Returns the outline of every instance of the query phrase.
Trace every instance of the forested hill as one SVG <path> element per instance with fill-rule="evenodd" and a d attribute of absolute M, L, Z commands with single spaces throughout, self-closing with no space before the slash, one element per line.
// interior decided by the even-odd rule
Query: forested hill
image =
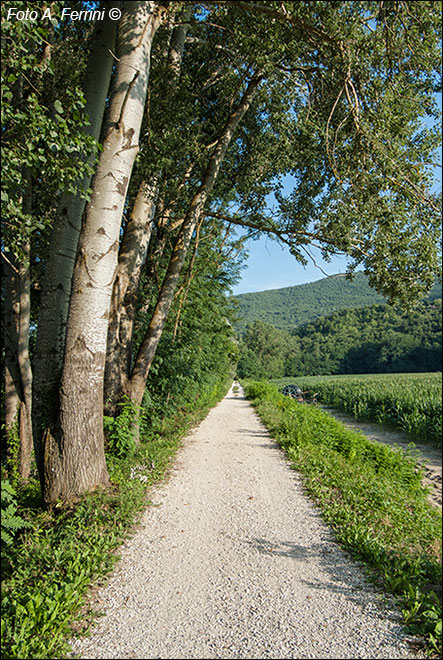
<path fill-rule="evenodd" d="M 278 378 L 285 376 L 325 374 L 415 372 L 441 371 L 442 327 L 441 300 L 420 302 L 413 310 L 406 310 L 400 305 L 373 305 L 361 308 L 337 311 L 308 323 L 290 333 L 259 320 L 249 325 L 240 341 L 240 359 L 238 365 L 238 376 L 246 378 Z"/>
<path fill-rule="evenodd" d="M 338 274 L 324 278 L 316 282 L 277 289 L 238 295 L 234 297 L 238 302 L 238 321 L 235 327 L 239 333 L 243 332 L 248 324 L 258 320 L 268 323 L 281 330 L 291 331 L 308 322 L 336 311 L 363 307 L 386 302 L 385 298 L 369 286 L 366 275 L 358 271 L 352 280 L 346 279 L 344 275 Z M 430 299 L 441 298 L 441 284 L 436 284 L 429 295 Z"/>

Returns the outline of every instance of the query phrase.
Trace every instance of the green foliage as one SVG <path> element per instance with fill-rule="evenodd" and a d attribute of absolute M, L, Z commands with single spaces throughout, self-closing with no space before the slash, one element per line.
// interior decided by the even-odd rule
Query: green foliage
<path fill-rule="evenodd" d="M 405 623 L 412 632 L 426 637 L 429 652 L 441 652 L 441 604 L 437 596 L 441 580 L 441 513 L 426 501 L 426 491 L 421 485 L 421 476 L 411 456 L 390 448 L 370 442 L 361 434 L 350 431 L 323 411 L 315 407 L 303 405 L 280 394 L 276 386 L 268 383 L 246 383 L 245 394 L 251 398 L 261 418 L 286 452 L 293 465 L 303 476 L 305 486 L 315 499 L 327 524 L 333 528 L 336 537 L 352 555 L 366 563 L 371 570 L 371 574 L 386 591 L 396 595 L 401 605 Z"/>
<path fill-rule="evenodd" d="M 261 321 L 257 321 L 248 326 L 242 338 L 240 349 L 240 356 L 238 366 L 238 373 L 240 377 L 252 377 L 259 378 L 263 377 L 274 378 L 284 375 L 284 358 L 288 351 L 288 342 L 286 333 L 278 330 L 272 326 Z"/>
<path fill-rule="evenodd" d="M 20 476 L 18 468 L 18 459 L 20 443 L 19 432 L 19 421 L 18 414 L 16 420 L 6 435 L 4 424 L 2 424 L 2 441 L 5 445 L 1 448 L 5 453 L 5 466 L 8 477 L 13 485 L 20 481 Z"/>
<path fill-rule="evenodd" d="M 32 522 L 32 528 L 25 536 L 23 542 L 7 556 L 2 593 L 2 645 L 9 658 L 31 657 L 40 658 L 53 657 L 67 648 L 63 638 L 69 634 L 73 616 L 84 601 L 86 588 L 94 575 L 106 573 L 114 563 L 115 557 L 112 552 L 117 546 L 121 535 L 120 514 L 115 508 L 118 498 L 101 494 L 88 496 L 74 509 L 53 514 L 24 509 Z"/>
<path fill-rule="evenodd" d="M 9 481 L 5 479 L 1 484 L 1 540 L 2 546 L 11 546 L 14 542 L 14 537 L 18 531 L 29 526 L 27 522 L 17 513 L 18 508 L 17 499 L 17 493 Z"/>
<path fill-rule="evenodd" d="M 438 269 L 439 200 L 429 193 L 433 153 L 438 143 L 437 131 L 420 124 L 424 117 L 439 118 L 434 99 L 440 51 L 440 2 L 373 4 L 374 14 L 368 22 L 368 3 L 330 2 L 271 3 L 278 15 L 275 21 L 249 3 L 191 3 L 194 13 L 177 86 L 168 85 L 163 54 L 170 33 L 169 26 L 159 31 L 153 47 L 149 95 L 149 116 L 145 117 L 135 171 L 127 201 L 127 210 L 141 177 L 161 173 L 163 178 L 145 277 L 140 289 L 135 351 L 150 317 L 180 221 L 199 187 L 215 144 L 252 75 L 260 69 L 265 79 L 229 149 L 196 235 L 149 379 L 141 428 L 140 466 L 132 473 L 125 461 L 133 461 L 133 411 L 124 406 L 117 421 L 106 420 L 110 446 L 109 466 L 119 492 L 83 497 L 78 506 L 52 515 L 25 509 L 34 527 L 19 545 L 11 544 L 4 590 L 4 650 L 8 657 L 57 657 L 64 651 L 63 638 L 92 576 L 109 570 L 115 548 L 134 513 L 142 508 L 145 483 L 157 477 L 173 448 L 163 436 L 167 429 L 185 427 L 185 414 L 209 406 L 230 374 L 237 354 L 225 292 L 232 280 L 232 258 L 242 246 L 230 240 L 221 222 L 245 223 L 253 232 L 268 231 L 288 243 L 295 258 L 302 263 L 308 244 L 319 243 L 326 257 L 341 250 L 369 274 L 371 283 L 388 296 L 415 300 L 422 288 L 430 285 Z M 46 260 L 47 230 L 51 225 L 62 190 L 74 192 L 93 145 L 84 135 L 84 99 L 80 90 L 89 44 L 90 24 L 56 19 L 52 22 L 4 21 L 2 25 L 3 141 L 4 188 L 2 202 L 6 228 L 3 246 L 7 255 L 18 257 L 30 239 L 34 282 Z M 282 336 L 266 358 L 277 376 L 282 370 Z M 344 455 L 359 454 L 352 441 L 342 440 Z M 283 176 L 292 175 L 293 191 L 283 195 Z M 37 3 L 16 3 L 17 9 L 42 9 Z M 50 3 L 54 17 L 59 16 L 64 1 Z M 273 191 L 277 206 L 271 215 L 268 210 L 269 196 Z M 342 453 L 325 445 L 325 453 L 348 460 Z M 32 196 L 31 212 L 22 203 Z M 44 57 L 47 44 L 51 44 L 51 58 Z M 85 8 L 83 1 L 69 6 Z"/>
<path fill-rule="evenodd" d="M 320 318 L 299 328 L 292 334 L 299 350 L 297 354 L 286 362 L 287 374 L 291 372 L 304 375 L 344 373 L 389 373 L 400 372 L 441 371 L 442 363 L 442 332 L 441 299 L 417 304 L 412 310 L 406 311 L 398 306 L 379 305 L 357 309 L 337 312 L 327 317 Z"/>
<path fill-rule="evenodd" d="M 104 416 L 104 426 L 105 436 L 107 440 L 107 450 L 111 454 L 121 458 L 129 454 L 135 449 L 136 443 L 137 426 L 139 418 L 139 409 L 127 396 L 124 401 L 118 404 L 120 410 L 119 414 L 115 417 Z"/>
<path fill-rule="evenodd" d="M 62 191 L 87 194 L 78 190 L 78 182 L 91 165 L 86 163 L 85 155 L 96 152 L 96 142 L 84 133 L 84 128 L 89 122 L 84 112 L 85 100 L 80 87 L 83 64 L 82 60 L 84 35 L 75 27 L 68 39 L 63 39 L 61 30 L 56 31 L 50 21 L 13 20 L 2 20 L 2 158 L 3 174 L 2 213 L 4 228 L 2 249 L 20 259 L 22 243 L 41 234 L 52 220 L 54 202 Z M 36 9 L 39 14 L 42 6 L 37 3 L 18 2 L 13 6 L 19 11 Z M 50 8 L 54 17 L 60 14 L 64 2 L 53 2 Z M 32 209 L 23 208 L 24 195 L 32 196 Z M 44 50 L 51 44 L 51 57 Z"/>
<path fill-rule="evenodd" d="M 366 419 L 389 424 L 406 432 L 412 437 L 440 444 L 442 431 L 442 391 L 441 374 L 434 373 L 422 374 L 403 374 L 323 377 L 297 378 L 297 384 L 303 388 L 315 388 L 320 402 L 345 411 L 359 419 Z M 289 379 L 282 379 L 275 382 L 280 388 L 289 383 Z"/>
<path fill-rule="evenodd" d="M 208 206 L 212 215 L 251 229 L 251 233 L 266 232 L 288 245 L 297 262 L 305 263 L 308 245 L 317 244 L 326 258 L 341 251 L 349 255 L 351 271 L 362 267 L 370 279 L 371 285 L 390 299 L 415 300 L 432 285 L 439 268 L 440 199 L 429 191 L 433 181 L 432 163 L 439 145 L 439 112 L 435 99 L 439 71 L 441 6 L 436 2 L 390 6 L 371 5 L 371 20 L 366 3 L 273 3 L 273 19 L 254 3 L 210 3 L 203 9 L 195 4 L 196 18 L 191 24 L 180 79 L 172 97 L 167 91 L 167 76 L 161 59 L 162 39 L 158 40 L 154 57 L 149 127 L 142 167 L 149 173 L 162 169 L 168 181 L 165 205 L 175 203 L 177 192 L 185 178 L 190 182 L 179 196 L 178 206 L 183 209 L 197 189 L 207 162 L 209 145 L 214 145 L 229 113 L 254 72 L 263 70 L 264 80 L 226 155 Z M 170 107 L 174 107 L 174 118 L 164 124 Z M 275 205 L 269 210 L 269 196 L 273 192 Z M 289 193 L 283 182 L 291 180 Z M 192 175 L 185 173 L 192 162 Z M 428 129 L 429 116 L 435 125 Z"/>
<path fill-rule="evenodd" d="M 189 412 L 217 396 L 220 382 L 225 383 L 233 374 L 238 358 L 238 350 L 232 326 L 232 311 L 226 297 L 226 291 L 236 278 L 238 265 L 225 257 L 236 243 L 227 232 L 222 232 L 219 224 L 201 230 L 199 243 L 188 256 L 173 304 L 148 377 L 143 407 L 144 417 L 141 427 L 141 436 L 155 436 L 164 419 L 183 410 Z M 152 283 L 146 282 L 146 299 L 139 312 L 135 351 L 151 318 L 152 308 L 156 301 L 152 294 Z"/>
<path fill-rule="evenodd" d="M 317 295 L 316 312 L 318 318 L 293 329 L 291 334 L 260 320 L 249 323 L 242 335 L 240 350 L 239 373 L 241 377 L 274 378 L 281 376 L 353 373 L 381 373 L 433 371 L 442 370 L 442 330 L 441 299 L 430 298 L 417 304 L 413 309 L 406 310 L 400 306 L 378 305 L 359 307 L 358 296 L 352 300 L 357 306 L 352 309 L 343 309 L 326 316 L 318 316 L 326 305 L 322 304 L 322 282 L 325 288 L 323 294 L 331 294 L 331 306 L 339 305 L 341 287 L 332 283 L 344 283 L 342 278 L 326 278 L 311 289 L 309 285 L 278 290 L 275 294 L 287 292 L 292 294 L 286 303 L 287 314 L 280 310 L 278 295 L 263 297 L 263 308 L 257 307 L 254 311 L 270 317 L 272 310 L 265 305 L 276 305 L 275 321 L 284 327 L 298 312 L 302 317 L 305 301 L 304 292 Z M 246 310 L 247 318 L 253 318 L 254 312 Z M 259 302 L 262 295 L 274 292 L 264 292 L 256 295 Z M 296 289 L 300 294 L 299 300 L 295 297 Z M 345 296 L 341 305 L 347 305 Z M 362 275 L 360 282 L 365 282 Z"/>
<path fill-rule="evenodd" d="M 343 424 L 333 418 L 326 412 L 320 409 L 307 406 L 295 406 L 293 399 L 278 396 L 278 405 L 284 412 L 280 425 L 271 430 L 284 445 L 286 438 L 290 438 L 291 446 L 297 445 L 298 439 L 302 442 L 320 443 L 325 446 L 353 461 L 362 462 L 372 467 L 375 473 L 380 474 L 384 473 L 395 474 L 397 481 L 415 491 L 421 484 L 422 473 L 416 469 L 415 462 L 409 457 L 405 458 L 401 450 L 394 450 L 387 446 L 370 442 L 364 435 L 347 429 Z M 260 383 L 249 384 L 246 388 L 246 397 L 253 399 L 259 399 L 274 400 L 275 385 Z"/>

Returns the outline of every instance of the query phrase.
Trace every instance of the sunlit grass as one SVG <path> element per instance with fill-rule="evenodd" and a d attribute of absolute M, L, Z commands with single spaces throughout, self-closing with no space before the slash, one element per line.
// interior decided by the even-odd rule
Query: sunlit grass
<path fill-rule="evenodd" d="M 284 385 L 295 383 L 304 389 L 314 389 L 320 402 L 346 412 L 359 419 L 365 419 L 388 424 L 405 432 L 413 439 L 420 439 L 440 445 L 442 433 L 442 381 L 440 373 L 420 373 L 416 374 L 387 374 L 299 377 L 288 377 L 272 381 L 281 389 Z"/>

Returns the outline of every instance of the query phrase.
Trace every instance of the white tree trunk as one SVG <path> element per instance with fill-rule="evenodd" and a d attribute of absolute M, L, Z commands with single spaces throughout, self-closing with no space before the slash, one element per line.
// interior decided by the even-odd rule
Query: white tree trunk
<path fill-rule="evenodd" d="M 35 451 L 40 474 L 43 475 L 42 431 L 53 417 L 56 407 L 64 353 L 66 330 L 73 273 L 78 246 L 82 217 L 87 201 L 79 195 L 65 194 L 61 199 L 51 238 L 41 295 L 35 357 L 33 396 L 33 422 Z M 113 67 L 115 60 L 111 53 L 115 51 L 115 44 L 117 27 L 115 22 L 107 18 L 102 22 L 98 22 L 95 31 L 86 76 L 84 90 L 86 105 L 85 109 L 91 124 L 85 128 L 85 132 L 99 141 Z M 79 183 L 81 189 L 86 190 L 90 187 L 92 175 L 84 176 Z M 111 2 L 106 4 L 108 9 L 118 5 L 118 2 Z"/>
<path fill-rule="evenodd" d="M 116 268 L 121 220 L 129 182 L 138 147 L 139 134 L 144 111 L 150 65 L 150 53 L 153 38 L 166 9 L 154 2 L 126 2 L 118 30 L 118 61 L 104 143 L 94 182 L 91 200 L 87 207 L 74 274 L 68 321 L 65 355 L 60 392 L 60 411 L 55 433 L 47 433 L 45 437 L 45 461 L 44 498 L 49 504 L 60 498 L 69 499 L 108 480 L 104 449 L 103 426 L 103 382 L 110 301 Z"/>
<path fill-rule="evenodd" d="M 125 233 L 119 256 L 117 271 L 114 283 L 109 320 L 104 387 L 104 396 L 105 414 L 114 416 L 117 412 L 117 404 L 122 401 L 122 393 L 126 391 L 130 364 L 132 341 L 132 335 L 137 294 L 141 272 L 152 231 L 153 220 L 158 190 L 157 180 L 154 180 L 151 186 L 141 183 Z"/>

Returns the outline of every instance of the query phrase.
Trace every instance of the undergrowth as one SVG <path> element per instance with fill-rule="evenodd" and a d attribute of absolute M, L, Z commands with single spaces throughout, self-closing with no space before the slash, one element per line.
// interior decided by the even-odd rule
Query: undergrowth
<path fill-rule="evenodd" d="M 279 393 L 276 386 L 263 382 L 250 382 L 245 384 L 246 396 L 251 399 L 259 415 L 272 435 L 285 450 L 294 468 L 302 474 L 305 486 L 319 505 L 324 519 L 333 530 L 338 541 L 357 559 L 365 562 L 371 577 L 387 592 L 396 596 L 402 611 L 404 621 L 410 633 L 424 637 L 428 654 L 440 657 L 442 629 L 441 608 L 441 513 L 426 501 L 427 490 L 422 487 L 422 475 L 413 458 L 396 449 L 370 442 L 363 434 L 348 429 L 321 409 L 297 402 Z"/>
<path fill-rule="evenodd" d="M 27 484 L 8 484 L 2 490 L 2 507 L 8 510 L 8 518 L 2 538 L 2 659 L 27 658 L 64 658 L 70 650 L 69 639 L 75 633 L 85 632 L 97 614 L 88 603 L 87 594 L 90 586 L 100 584 L 110 572 L 118 558 L 118 547 L 135 529 L 141 513 L 149 504 L 149 487 L 163 478 L 185 434 L 205 417 L 208 411 L 226 392 L 231 381 L 212 387 L 201 395 L 191 411 L 189 406 L 159 420 L 147 436 L 147 426 L 141 436 L 142 441 L 138 447 L 133 446 L 131 431 L 132 426 L 128 406 L 122 406 L 121 436 L 118 426 L 105 421 L 112 434 L 107 461 L 112 487 L 91 492 L 68 506 L 61 503 L 50 511 L 43 511 L 38 481 L 32 480 Z"/>

